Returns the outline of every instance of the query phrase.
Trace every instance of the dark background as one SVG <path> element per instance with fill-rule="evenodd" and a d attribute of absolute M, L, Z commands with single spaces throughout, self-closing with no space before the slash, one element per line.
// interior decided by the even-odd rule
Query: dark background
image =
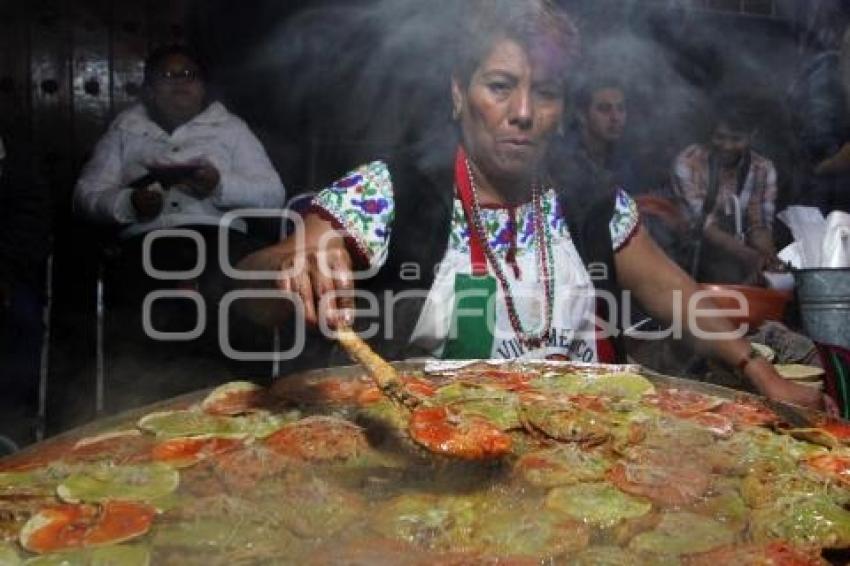
<path fill-rule="evenodd" d="M 340 21 L 338 29 L 291 27 L 292 15 L 338 6 L 349 9 L 377 4 L 371 0 L 41 0 L 29 2 L 0 0 L 0 130 L 9 142 L 32 146 L 32 171 L 50 184 L 58 209 L 66 205 L 76 174 L 112 117 L 135 101 L 141 80 L 143 55 L 153 46 L 190 41 L 200 48 L 212 67 L 217 95 L 260 134 L 291 193 L 311 189 L 329 180 L 353 161 L 335 146 L 378 143 L 393 138 L 399 126 L 391 95 L 365 101 L 354 92 L 370 76 L 379 71 L 371 54 L 378 53 L 382 30 L 392 22 Z M 686 140 L 700 133 L 705 97 L 718 89 L 733 86 L 762 94 L 771 102 L 780 104 L 800 64 L 808 57 L 806 31 L 814 14 L 835 3 L 812 0 L 562 0 L 581 27 L 586 56 L 597 67 L 619 69 L 633 86 L 630 130 L 664 129 Z M 345 116 L 332 109 L 354 105 L 361 116 L 391 115 L 369 131 L 373 139 L 345 139 L 354 127 L 333 119 Z M 297 105 L 293 103 L 293 85 L 300 85 Z M 416 61 L 415 56 L 402 54 L 395 61 Z M 669 89 L 689 91 L 675 93 L 676 103 L 670 101 Z M 405 103 L 403 113 L 416 113 L 416 109 Z M 408 0 L 384 0 L 388 6 Z"/>
<path fill-rule="evenodd" d="M 232 111 L 246 120 L 264 143 L 290 195 L 315 190 L 364 159 L 373 158 L 406 140 L 422 123 L 448 117 L 448 86 L 434 77 L 444 77 L 420 30 L 407 30 L 411 14 L 438 8 L 440 0 L 394 0 L 0 0 L 0 133 L 8 146 L 16 147 L 28 184 L 49 191 L 52 205 L 54 244 L 52 280 L 53 298 L 49 376 L 51 404 L 63 404 L 72 388 L 87 386 L 93 353 L 95 278 L 100 261 L 88 228 L 72 216 L 69 203 L 75 180 L 96 141 L 116 114 L 135 102 L 141 85 L 143 56 L 154 46 L 177 42 L 193 42 L 209 61 L 214 92 Z M 794 197 L 794 142 L 784 97 L 803 64 L 822 46 L 815 38 L 822 27 L 844 28 L 837 1 L 791 0 L 563 0 L 581 28 L 587 65 L 619 75 L 629 86 L 629 142 L 648 189 L 665 182 L 668 165 L 678 150 L 704 136 L 709 98 L 721 90 L 744 90 L 759 97 L 763 114 L 759 148 L 777 163 L 785 202 Z M 54 431 L 68 423 L 51 423 Z"/>

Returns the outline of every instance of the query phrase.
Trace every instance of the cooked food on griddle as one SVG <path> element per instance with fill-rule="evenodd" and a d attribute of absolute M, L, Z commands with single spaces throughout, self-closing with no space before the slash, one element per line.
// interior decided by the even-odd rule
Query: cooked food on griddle
<path fill-rule="evenodd" d="M 757 399 L 688 385 L 685 381 L 643 375 L 633 367 L 550 363 L 394 365 L 396 385 L 415 406 L 388 399 L 357 367 L 288 377 L 269 390 L 244 382 L 228 384 L 192 401 L 178 400 L 58 438 L 0 462 L 0 563 L 19 564 L 349 564 L 387 560 L 392 563 L 641 564 L 824 564 L 822 553 L 850 550 L 850 453 L 843 443 L 847 424 L 817 415 L 806 429 L 792 428 Z"/>

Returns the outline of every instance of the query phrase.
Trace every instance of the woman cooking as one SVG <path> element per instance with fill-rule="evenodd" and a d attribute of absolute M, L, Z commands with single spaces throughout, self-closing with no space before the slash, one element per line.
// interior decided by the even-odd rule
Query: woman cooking
<path fill-rule="evenodd" d="M 622 347 L 595 340 L 596 292 L 605 291 L 620 299 L 620 289 L 629 290 L 653 317 L 669 321 L 679 300 L 688 320 L 688 301 L 697 290 L 695 283 L 659 250 L 641 226 L 635 203 L 622 188 L 601 195 L 582 193 L 569 186 L 569 171 L 562 171 L 549 150 L 563 117 L 565 86 L 578 49 L 577 32 L 568 17 L 545 0 L 471 1 L 451 79 L 452 115 L 456 134 L 446 152 L 431 146 L 364 165 L 318 194 L 304 222 L 303 239 L 294 237 L 251 255 L 240 266 L 247 270 L 278 271 L 277 287 L 302 299 L 306 322 L 330 328 L 347 321 L 351 287 L 377 298 L 379 321 L 370 324 L 376 349 L 395 360 L 417 352 L 444 358 L 520 358 L 562 356 L 583 361 L 623 361 Z M 767 361 L 752 357 L 750 345 L 742 339 L 699 341 L 706 352 L 740 370 L 760 392 L 772 398 L 815 407 L 821 403 L 820 394 L 781 379 Z M 308 344 L 323 365 L 331 362 L 332 341 L 317 337 Z M 732 330 L 726 320 L 705 317 L 697 321 L 706 332 Z M 358 328 L 366 320 L 358 315 Z"/>

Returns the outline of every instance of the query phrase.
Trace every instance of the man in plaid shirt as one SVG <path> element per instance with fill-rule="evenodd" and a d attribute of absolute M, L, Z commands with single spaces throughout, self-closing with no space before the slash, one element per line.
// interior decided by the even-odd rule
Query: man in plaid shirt
<path fill-rule="evenodd" d="M 773 223 L 777 193 L 777 175 L 773 162 L 751 149 L 756 132 L 756 121 L 746 102 L 738 97 L 724 99 L 718 102 L 712 133 L 708 143 L 694 144 L 683 150 L 675 159 L 672 172 L 673 190 L 686 206 L 689 215 L 703 239 L 701 258 L 697 275 L 699 280 L 730 283 L 751 283 L 756 281 L 764 270 L 776 267 L 779 263 L 773 241 Z"/>

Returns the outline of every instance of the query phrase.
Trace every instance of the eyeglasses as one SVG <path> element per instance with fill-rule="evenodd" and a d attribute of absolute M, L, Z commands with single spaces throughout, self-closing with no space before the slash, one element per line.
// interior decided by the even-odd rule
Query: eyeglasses
<path fill-rule="evenodd" d="M 158 79 L 171 82 L 183 81 L 188 82 L 193 82 L 199 79 L 199 75 L 198 71 L 191 69 L 183 69 L 175 71 L 170 70 L 161 72 L 156 75 Z"/>

